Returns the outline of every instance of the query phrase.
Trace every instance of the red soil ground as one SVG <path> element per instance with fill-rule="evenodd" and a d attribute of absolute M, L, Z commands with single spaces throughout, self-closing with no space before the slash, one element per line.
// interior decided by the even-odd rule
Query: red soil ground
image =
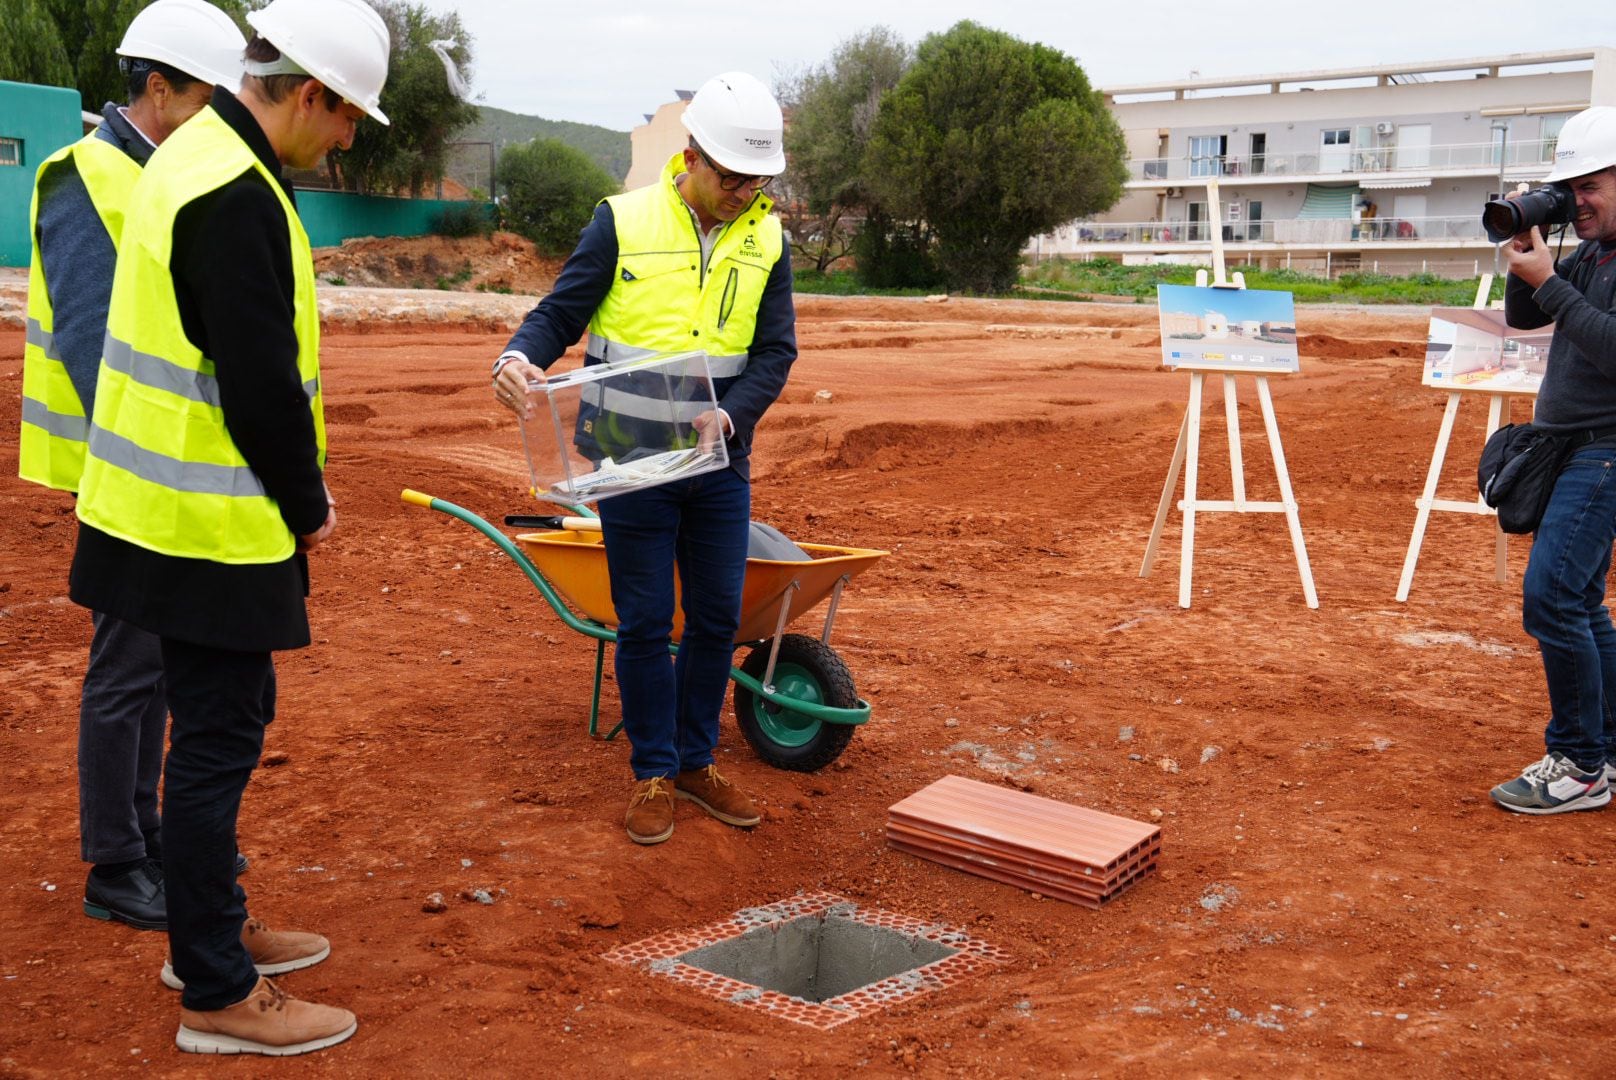
<path fill-rule="evenodd" d="M 1152 578 L 1138 568 L 1187 394 L 1187 377 L 1159 370 L 1153 308 L 1064 304 L 803 299 L 801 362 L 759 436 L 755 513 L 801 541 L 886 548 L 893 554 L 849 589 L 833 640 L 876 711 L 838 763 L 817 776 L 775 771 L 756 760 L 726 717 L 722 765 L 766 805 L 765 824 L 744 834 L 681 807 L 671 842 L 637 849 L 622 834 L 628 748 L 584 736 L 593 649 L 557 621 L 510 563 L 464 525 L 398 501 L 414 486 L 492 517 L 526 508 L 515 423 L 489 401 L 485 373 L 502 333 L 329 333 L 324 357 L 339 532 L 314 560 L 314 647 L 280 657 L 280 711 L 241 817 L 253 911 L 273 924 L 319 929 L 335 943 L 330 961 L 284 979 L 292 993 L 355 1008 L 360 1033 L 341 1048 L 273 1066 L 278 1075 L 636 1075 L 671 1069 L 715 1078 L 874 1075 L 1401 1076 L 1588 1075 L 1612 1056 L 1609 979 L 1616 945 L 1616 814 L 1527 819 L 1496 811 L 1485 792 L 1540 754 L 1545 695 L 1535 648 L 1518 626 L 1524 542 L 1511 541 L 1509 584 L 1492 580 L 1490 525 L 1452 514 L 1434 520 L 1409 603 L 1392 599 L 1444 399 L 1419 385 L 1422 317 L 1301 312 L 1303 372 L 1272 383 L 1322 608 L 1306 609 L 1282 518 L 1207 514 L 1198 521 L 1193 609 L 1177 608 L 1177 515 Z M 63 595 L 75 530 L 69 501 L 15 481 L 9 439 L 0 508 L 0 1076 L 137 1070 L 199 1076 L 222 1066 L 174 1051 L 177 1000 L 157 982 L 166 940 L 82 916 L 73 777 L 76 703 L 90 620 Z M 612 947 L 813 889 L 964 928 L 1013 954 L 1007 968 L 821 1034 L 601 961 Z M 884 808 L 947 772 L 1008 783 L 1057 799 L 1163 824 L 1161 872 L 1098 913 L 1042 899 L 884 849 Z M 1251 498 L 1276 497 L 1250 381 L 1240 407 Z M 22 333 L 0 330 L 0 430 L 16 431 Z M 1220 397 L 1208 401 L 1203 497 L 1228 497 Z M 1464 409 L 1444 495 L 1466 497 L 1483 410 Z M 434 891 L 450 899 L 442 915 L 421 910 Z M 481 887 L 494 905 L 456 899 Z"/>

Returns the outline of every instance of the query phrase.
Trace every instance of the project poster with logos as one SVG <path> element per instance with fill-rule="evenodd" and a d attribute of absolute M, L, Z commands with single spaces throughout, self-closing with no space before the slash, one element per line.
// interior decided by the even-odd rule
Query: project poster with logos
<path fill-rule="evenodd" d="M 1553 324 L 1532 331 L 1510 328 L 1502 311 L 1456 307 L 1440 307 L 1432 309 L 1421 385 L 1446 389 L 1536 395 L 1546 369 L 1553 332 Z"/>
<path fill-rule="evenodd" d="M 1296 372 L 1299 368 L 1293 294 L 1284 291 L 1167 285 L 1158 285 L 1158 300 L 1164 366 L 1176 369 L 1255 373 Z"/>

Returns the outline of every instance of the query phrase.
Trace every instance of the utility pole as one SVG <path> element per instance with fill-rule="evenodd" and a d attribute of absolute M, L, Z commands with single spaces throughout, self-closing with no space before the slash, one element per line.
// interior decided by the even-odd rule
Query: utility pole
<path fill-rule="evenodd" d="M 1491 125 L 1498 154 L 1498 198 L 1506 197 L 1505 184 L 1505 167 L 1507 159 L 1507 146 L 1509 127 L 1507 121 L 1494 120 Z M 1495 263 L 1494 270 L 1495 276 L 1501 272 L 1501 245 L 1495 245 Z"/>

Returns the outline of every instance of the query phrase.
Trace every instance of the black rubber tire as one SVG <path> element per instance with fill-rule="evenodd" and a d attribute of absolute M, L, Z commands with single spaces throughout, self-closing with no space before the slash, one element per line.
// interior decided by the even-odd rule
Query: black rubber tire
<path fill-rule="evenodd" d="M 806 721 L 801 732 L 802 741 L 783 742 L 768 731 L 785 717 L 785 711 L 736 683 L 732 697 L 741 732 L 757 754 L 773 767 L 791 771 L 814 772 L 833 762 L 847 746 L 854 733 L 854 725 Z M 798 634 L 783 635 L 776 665 L 777 686 L 786 672 L 793 678 L 810 680 L 821 704 L 839 708 L 854 708 L 859 703 L 850 671 L 835 651 L 816 638 Z M 761 682 L 768 665 L 770 642 L 754 646 L 741 665 L 741 670 Z"/>

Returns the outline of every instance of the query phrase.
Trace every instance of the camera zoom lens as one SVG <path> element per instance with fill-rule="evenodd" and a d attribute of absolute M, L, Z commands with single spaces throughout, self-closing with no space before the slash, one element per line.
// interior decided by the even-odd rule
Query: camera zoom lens
<path fill-rule="evenodd" d="M 1501 199 L 1488 202 L 1483 210 L 1482 221 L 1490 241 L 1494 243 L 1503 243 L 1524 229 L 1520 213 L 1513 201 Z"/>

